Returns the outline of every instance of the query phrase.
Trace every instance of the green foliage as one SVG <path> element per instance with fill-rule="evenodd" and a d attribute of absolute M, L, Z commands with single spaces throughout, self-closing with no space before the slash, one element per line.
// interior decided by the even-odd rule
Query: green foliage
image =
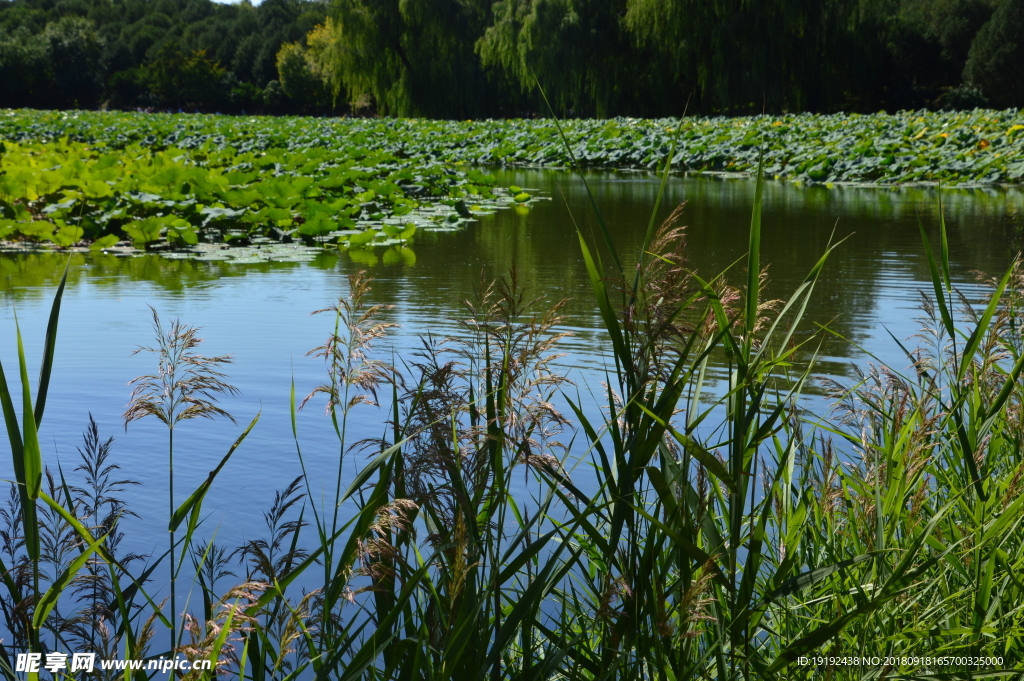
<path fill-rule="evenodd" d="M 287 106 L 287 97 L 279 80 L 275 79 L 268 82 L 260 94 L 259 101 L 261 101 L 263 109 L 272 114 L 279 114 L 286 110 Z"/>
<path fill-rule="evenodd" d="M 692 0 L 629 0 L 624 22 L 639 42 L 650 47 L 658 64 L 664 64 L 682 92 L 691 95 L 691 105 L 698 110 L 714 109 L 748 111 L 818 111 L 848 104 L 845 100 L 860 88 L 853 71 L 871 68 L 862 60 L 862 50 L 856 42 L 857 26 L 853 3 L 836 0 L 826 2 L 781 0 L 753 4 L 736 0 L 709 3 Z M 873 51 L 880 52 L 884 47 L 874 44 Z"/>
<path fill-rule="evenodd" d="M 48 61 L 46 47 L 41 40 L 24 29 L 9 34 L 0 34 L 0 79 L 4 84 L 3 101 L 9 101 L 13 104 L 28 105 L 39 105 L 44 103 L 48 87 L 47 72 Z"/>
<path fill-rule="evenodd" d="M 993 14 L 989 22 L 982 27 L 971 45 L 969 58 L 964 69 L 964 80 L 979 87 L 992 104 L 1002 107 L 1016 106 L 1024 108 L 1024 3 L 1020 0 L 1003 0 Z"/>
<path fill-rule="evenodd" d="M 161 45 L 146 68 L 146 75 L 154 93 L 159 99 L 160 103 L 175 108 L 216 108 L 223 100 L 222 80 L 226 70 L 207 56 L 204 50 L 189 53 L 178 42 L 170 41 Z"/>
<path fill-rule="evenodd" d="M 973 112 L 735 118 L 572 120 L 557 126 L 552 120 L 442 122 L 425 120 L 257 118 L 98 113 L 52 114 L 9 112 L 0 116 L 0 136 L 10 141 L 0 162 L 0 238 L 50 242 L 60 247 L 108 236 L 126 237 L 142 248 L 257 237 L 304 238 L 309 242 L 396 245 L 385 229 L 404 225 L 405 215 L 450 205 L 447 216 L 433 210 L 430 219 L 455 222 L 473 217 L 465 203 L 524 204 L 531 198 L 517 186 L 495 195 L 493 177 L 460 166 L 485 164 L 651 168 L 671 152 L 671 168 L 689 172 L 753 172 L 762 156 L 768 176 L 804 182 L 937 182 L 942 184 L 1020 182 L 1024 176 L 1024 118 L 1019 113 L 978 110 Z M 195 63 L 185 59 L 173 73 L 188 73 L 192 62 L 209 69 L 210 63 L 197 56 Z M 356 237 L 351 230 L 367 230 L 375 236 Z"/>
<path fill-rule="evenodd" d="M 106 91 L 109 95 L 111 105 L 116 108 L 127 107 L 142 101 L 150 94 L 149 81 L 147 71 L 143 68 L 137 67 L 116 72 L 108 80 Z"/>
<path fill-rule="evenodd" d="M 101 66 L 100 62 L 102 42 L 92 21 L 77 16 L 65 16 L 47 25 L 40 38 L 46 47 L 53 86 L 57 98 L 56 105 L 61 108 L 92 108 L 98 100 L 101 93 Z"/>
<path fill-rule="evenodd" d="M 1014 56 L 995 54 L 1015 42 L 1011 0 L 718 0 L 336 0 L 327 4 L 310 0 L 265 0 L 260 3 L 215 3 L 210 0 L 64 0 L 13 0 L 0 4 L 0 71 L 11 86 L 0 97 L 0 105 L 46 108 L 94 107 L 104 101 L 111 107 L 188 107 L 206 111 L 288 113 L 342 111 L 353 102 L 364 112 L 442 118 L 505 117 L 544 110 L 538 84 L 546 89 L 557 111 L 567 116 L 676 116 L 688 101 L 689 111 L 710 114 L 859 111 L 972 106 L 960 89 L 971 45 L 979 43 L 970 79 L 1012 78 Z M 205 97 L 192 92 L 178 99 L 161 83 L 137 76 L 167 53 L 170 44 L 187 60 L 199 52 L 225 74 Z M 279 73 L 278 56 L 285 44 L 307 49 L 306 62 L 319 78 L 309 78 L 299 60 L 281 62 L 288 74 Z M 992 83 L 998 107 L 1024 105 L 1016 89 Z M 330 108 L 324 106 L 321 81 L 329 92 Z M 998 64 L 992 59 L 1008 59 L 1009 71 Z"/>
<path fill-rule="evenodd" d="M 981 27 L 991 18 L 993 11 L 1000 3 L 989 0 L 945 0 L 929 2 L 922 0 L 916 2 L 907 2 L 901 8 L 901 20 L 915 33 L 927 40 L 934 40 L 940 48 L 940 63 L 951 66 L 964 64 L 967 60 L 971 44 Z"/>
<path fill-rule="evenodd" d="M 565 114 L 606 116 L 625 111 L 637 114 L 645 112 L 637 104 L 649 109 L 652 101 L 662 112 L 683 105 L 679 89 L 675 89 L 675 96 L 661 97 L 651 79 L 651 64 L 644 64 L 644 53 L 634 48 L 630 35 L 621 29 L 620 18 L 626 10 L 625 0 L 531 0 L 525 3 L 518 0 L 504 0 L 494 4 L 494 20 L 476 45 L 484 67 L 501 69 L 505 76 L 536 100 L 538 81 L 554 98 L 556 108 Z"/>
<path fill-rule="evenodd" d="M 373 97 L 379 111 L 387 115 L 449 117 L 470 117 L 485 109 L 488 83 L 474 54 L 474 44 L 488 22 L 490 3 L 483 0 L 340 0 L 332 6 L 332 22 L 324 26 L 330 35 L 331 48 L 326 56 L 325 68 L 352 96 L 364 93 Z"/>
<path fill-rule="evenodd" d="M 896 109 L 956 103 L 942 94 L 958 86 L 971 41 L 992 13 L 998 0 L 807 1 L 793 0 L 704 2 L 693 0 L 502 0 L 481 8 L 474 2 L 398 2 L 394 0 L 336 0 L 333 10 L 334 42 L 328 64 L 352 94 L 367 93 L 375 97 L 382 112 L 389 114 L 464 117 L 476 106 L 499 115 L 542 108 L 538 84 L 546 88 L 558 113 L 569 116 L 660 115 L 679 112 L 688 101 L 691 112 L 730 113 Z"/>
<path fill-rule="evenodd" d="M 0 106 L 31 106 L 39 108 L 93 108 L 104 102 L 113 107 L 191 106 L 210 111 L 263 111 L 262 93 L 268 82 L 277 78 L 275 55 L 282 44 L 302 39 L 327 14 L 321 4 L 304 0 L 271 0 L 258 4 L 220 4 L 205 0 L 164 0 L 156 4 L 139 0 L 84 0 L 56 3 L 41 0 L 21 0 L 0 3 L 0 72 L 8 86 L 0 96 Z M 301 111 L 303 104 L 286 99 L 275 103 L 276 109 L 288 112 Z M 187 91 L 180 96 L 171 88 L 183 84 Z M 199 75 L 215 76 L 200 87 Z M 183 62 L 176 68 L 170 59 L 176 55 Z"/>
<path fill-rule="evenodd" d="M 48 106 L 60 108 L 89 108 L 95 105 L 102 93 L 101 80 L 102 67 L 100 62 L 102 41 L 90 20 L 77 16 L 65 16 L 54 22 L 48 23 L 40 33 L 33 35 L 23 25 L 8 33 L 0 32 L 0 78 L 5 84 L 1 101 L 19 105 Z"/>
<path fill-rule="evenodd" d="M 295 43 L 289 43 L 282 46 L 277 55 L 277 70 L 282 88 L 287 96 L 293 100 L 301 103 L 312 111 L 329 109 L 331 102 L 329 87 L 312 57 L 302 45 Z"/>
<path fill-rule="evenodd" d="M 446 202 L 472 197 L 477 201 L 498 201 L 491 191 L 495 179 L 479 172 L 468 173 L 432 156 L 423 139 L 399 158 L 396 152 L 408 142 L 402 130 L 387 122 L 358 120 L 340 121 L 102 113 L 65 115 L 12 112 L 1 119 L 4 137 L 36 138 L 37 142 L 11 142 L 0 159 L 0 238 L 48 242 L 63 249 L 80 241 L 126 237 L 137 247 L 192 246 L 202 241 L 290 237 L 293 228 L 310 243 L 342 243 L 351 241 L 353 228 L 368 230 L 367 242 L 382 233 L 381 245 L 397 245 L 398 233 L 408 228 L 404 217 Z M 200 55 L 175 63 L 168 56 L 166 80 L 187 83 L 186 76 L 208 71 L 210 63 Z M 430 210 L 433 220 L 444 216 Z"/>

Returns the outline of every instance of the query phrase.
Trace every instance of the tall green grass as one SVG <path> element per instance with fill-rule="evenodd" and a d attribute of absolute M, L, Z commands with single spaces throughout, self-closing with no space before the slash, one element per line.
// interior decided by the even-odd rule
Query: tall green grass
<path fill-rule="evenodd" d="M 377 350 L 389 332 L 362 273 L 326 313 L 332 317 L 327 341 L 312 351 L 325 361 L 327 380 L 302 403 L 292 390 L 293 432 L 300 461 L 305 461 L 295 411 L 323 399 L 337 436 L 338 468 L 326 500 L 305 475 L 283 488 L 266 514 L 267 534 L 232 551 L 198 535 L 199 510 L 215 474 L 180 505 L 170 507 L 170 549 L 147 566 L 119 553 L 119 519 L 128 512 L 95 427 L 86 433 L 82 485 L 44 468 L 36 436 L 45 404 L 63 282 L 55 297 L 34 404 L 20 340 L 21 418 L 2 372 L 0 390 L 16 475 L 10 502 L 2 513 L 2 608 L 9 637 L 0 648 L 0 667 L 9 679 L 16 651 L 87 650 L 139 658 L 167 653 L 212 660 L 227 677 L 249 679 L 573 679 L 702 679 L 1021 678 L 1024 674 L 1024 460 L 1021 449 L 1023 272 L 1015 262 L 980 306 L 963 298 L 952 284 L 944 223 L 936 251 L 921 228 L 934 286 L 922 299 L 920 335 L 906 351 L 908 371 L 876 363 L 851 385 L 829 384 L 837 409 L 809 414 L 801 394 L 815 377 L 813 362 L 797 367 L 797 349 L 821 344 L 830 332 L 802 333 L 802 320 L 836 247 L 831 245 L 786 301 L 765 300 L 759 176 L 747 256 L 735 271 L 703 277 L 687 259 L 678 211 L 662 226 L 652 219 L 639 254 L 617 254 L 605 229 L 578 237 L 610 352 L 605 389 L 595 411 L 553 367 L 563 333 L 559 305 L 531 299 L 513 272 L 494 282 L 482 281 L 457 339 L 424 338 L 419 353 L 386 361 Z M 152 576 L 169 567 L 173 585 L 191 559 L 190 588 L 198 594 L 182 620 L 156 600 Z M 381 438 L 352 443 L 346 425 L 357 410 L 381 414 Z M 815 667 L 802 656 L 881 657 L 881 665 Z M 726 367 L 725 385 L 708 385 L 712 361 Z M 344 460 L 359 453 L 367 465 L 347 479 Z M 576 484 L 574 466 L 590 467 L 596 483 Z M 974 666 L 956 661 L 965 656 L 1000 658 L 1001 662 Z M 208 398 L 228 390 L 217 373 Z M 256 423 L 255 419 L 221 463 L 219 472 Z"/>

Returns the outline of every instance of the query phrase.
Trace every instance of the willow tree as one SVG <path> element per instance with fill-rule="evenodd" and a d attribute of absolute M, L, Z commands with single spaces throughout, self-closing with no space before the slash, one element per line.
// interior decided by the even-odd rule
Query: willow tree
<path fill-rule="evenodd" d="M 472 116 L 487 108 L 488 89 L 486 78 L 474 53 L 474 44 L 488 22 L 489 0 L 335 0 L 332 9 L 332 45 L 327 68 L 352 96 L 371 94 L 380 112 L 388 115 L 445 117 L 452 116 Z"/>
<path fill-rule="evenodd" d="M 697 107 L 710 111 L 752 112 L 767 109 L 819 110 L 840 101 L 849 58 L 855 50 L 850 28 L 855 22 L 856 0 L 629 0 L 623 24 L 640 44 L 650 47 L 665 66 L 666 78 L 692 91 Z"/>
<path fill-rule="evenodd" d="M 977 34 L 971 46 L 968 60 L 964 72 L 964 81 L 980 87 L 991 103 L 999 107 L 1024 107 L 1024 0 L 1003 0 L 990 19 Z"/>
<path fill-rule="evenodd" d="M 476 46 L 483 64 L 501 74 L 505 82 L 530 98 L 534 105 L 539 105 L 536 95 L 538 83 L 543 88 L 560 114 L 606 115 L 651 113 L 651 103 L 681 100 L 670 92 L 673 84 L 651 77 L 656 71 L 622 28 L 622 19 L 626 11 L 626 0 L 498 0 L 493 6 L 493 20 Z"/>

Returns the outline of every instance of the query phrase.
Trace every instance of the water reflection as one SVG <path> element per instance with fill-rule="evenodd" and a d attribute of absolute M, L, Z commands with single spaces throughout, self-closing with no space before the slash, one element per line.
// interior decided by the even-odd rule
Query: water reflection
<path fill-rule="evenodd" d="M 0 258 L 0 279 L 9 300 L 39 301 L 43 291 L 55 285 L 65 262 L 70 262 L 69 287 L 88 286 L 100 299 L 108 292 L 156 288 L 164 295 L 216 297 L 228 281 L 244 277 L 247 289 L 258 291 L 260 276 L 316 270 L 339 274 L 366 267 L 374 273 L 374 301 L 391 305 L 410 336 L 452 322 L 483 278 L 505 274 L 515 263 L 521 280 L 533 294 L 552 300 L 570 298 L 566 311 L 578 337 L 569 344 L 577 365 L 593 364 L 599 321 L 590 299 L 590 287 L 580 256 L 575 227 L 594 239 L 600 229 L 581 180 L 561 171 L 522 170 L 497 172 L 499 182 L 533 189 L 551 199 L 488 216 L 462 233 L 419 233 L 411 247 L 360 250 L 341 255 L 328 250 L 309 263 L 277 262 L 246 264 L 167 259 L 157 256 L 122 258 L 98 253 L 63 255 L 51 253 L 3 254 Z M 917 291 L 926 287 L 928 271 L 919 239 L 919 220 L 932 240 L 937 240 L 939 193 L 933 188 L 878 189 L 808 186 L 768 181 L 764 195 L 762 262 L 769 265 L 769 296 L 788 297 L 832 240 L 844 239 L 820 278 L 805 328 L 826 323 L 837 335 L 863 346 L 888 337 L 883 326 L 902 338 L 912 334 Z M 683 214 L 691 266 L 705 278 L 722 272 L 745 254 L 753 196 L 751 181 L 708 178 L 671 178 L 657 220 L 663 220 L 678 203 L 686 202 Z M 970 295 L 978 294 L 973 272 L 998 273 L 1007 266 L 1014 251 L 1024 193 L 1017 189 L 947 189 L 941 194 L 949 236 L 953 276 Z M 635 257 L 661 182 L 650 173 L 590 173 L 589 182 L 614 241 L 621 254 Z M 861 354 L 852 344 L 829 341 L 821 369 L 827 374 L 846 375 L 849 361 Z M 735 267 L 726 277 L 741 282 L 744 274 Z"/>

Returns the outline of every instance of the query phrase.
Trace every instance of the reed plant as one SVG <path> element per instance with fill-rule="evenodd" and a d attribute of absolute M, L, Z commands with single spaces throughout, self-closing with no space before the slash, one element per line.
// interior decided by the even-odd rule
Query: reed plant
<path fill-rule="evenodd" d="M 229 356 L 205 357 L 194 350 L 203 341 L 198 336 L 198 329 L 183 324 L 180 320 L 176 320 L 165 330 L 155 309 L 151 308 L 157 345 L 140 347 L 133 353 L 147 352 L 157 356 L 157 372 L 134 378 L 130 384 L 134 386 L 123 418 L 126 430 L 129 424 L 151 415 L 166 425 L 168 433 L 168 490 L 169 568 L 171 643 L 172 649 L 178 644 L 176 585 L 177 581 L 175 532 L 182 518 L 175 518 L 174 477 L 174 428 L 183 421 L 198 418 L 226 417 L 234 423 L 234 418 L 216 403 L 220 395 L 238 393 L 237 389 L 225 381 L 218 367 L 231 361 Z M 183 554 L 189 548 L 186 540 Z"/>

